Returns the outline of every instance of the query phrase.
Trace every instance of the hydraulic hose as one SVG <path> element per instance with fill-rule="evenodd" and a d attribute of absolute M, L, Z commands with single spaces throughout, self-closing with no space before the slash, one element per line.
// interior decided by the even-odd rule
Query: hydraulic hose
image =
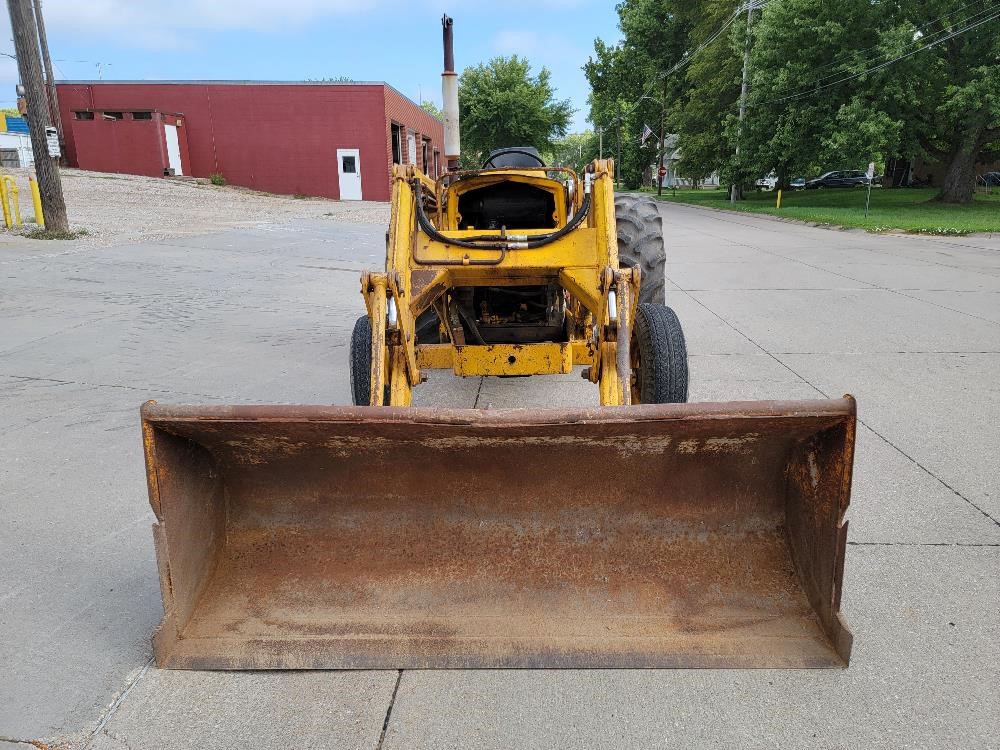
<path fill-rule="evenodd" d="M 591 204 L 591 194 L 587 193 L 580 208 L 566 225 L 551 233 L 533 236 L 530 240 L 513 242 L 503 240 L 502 236 L 497 238 L 489 237 L 489 241 L 471 241 L 467 239 L 449 238 L 442 234 L 432 225 L 425 212 L 420 197 L 420 186 L 414 182 L 413 187 L 417 197 L 416 201 L 417 219 L 421 230 L 436 242 L 469 249 L 488 249 L 501 250 L 505 252 L 509 249 L 533 249 L 545 246 L 560 239 L 578 227 L 586 218 L 589 212 Z"/>

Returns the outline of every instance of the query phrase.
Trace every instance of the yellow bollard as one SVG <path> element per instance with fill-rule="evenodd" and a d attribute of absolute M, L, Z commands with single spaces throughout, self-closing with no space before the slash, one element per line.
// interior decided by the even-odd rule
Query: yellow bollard
<path fill-rule="evenodd" d="M 29 176 L 29 183 L 31 192 L 36 225 L 40 228 L 44 228 L 45 224 L 40 195 L 40 192 L 37 181 L 34 177 Z"/>
<path fill-rule="evenodd" d="M 781 205 L 782 191 L 780 188 L 777 192 L 777 194 L 776 209 L 780 209 Z"/>
<path fill-rule="evenodd" d="M 4 224 L 6 228 L 10 228 L 12 224 L 9 206 L 9 196 L 7 186 L 9 176 L 4 175 L 0 180 L 0 203 L 2 203 L 2 208 Z"/>
<path fill-rule="evenodd" d="M 24 226 L 20 212 L 19 197 L 19 190 L 13 177 L 9 175 L 4 175 L 2 179 L 6 189 L 7 201 L 5 201 L 5 220 L 13 219 L 13 223 L 19 226 Z M 12 226 L 8 222 L 7 227 Z"/>

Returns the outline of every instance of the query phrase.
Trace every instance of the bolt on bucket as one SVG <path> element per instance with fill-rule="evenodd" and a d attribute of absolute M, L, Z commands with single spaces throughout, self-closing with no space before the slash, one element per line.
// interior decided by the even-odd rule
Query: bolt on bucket
<path fill-rule="evenodd" d="M 844 667 L 853 641 L 839 612 L 855 427 L 855 401 L 845 400 L 658 405 L 610 408 L 495 411 L 297 406 L 169 406 L 148 402 L 142 411 L 150 500 L 158 522 L 153 527 L 165 615 L 153 641 L 158 666 L 196 669 L 654 667 Z"/>

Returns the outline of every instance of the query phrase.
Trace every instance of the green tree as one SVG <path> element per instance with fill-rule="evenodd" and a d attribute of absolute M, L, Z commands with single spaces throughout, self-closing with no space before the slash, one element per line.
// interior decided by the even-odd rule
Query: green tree
<path fill-rule="evenodd" d="M 437 119 L 443 121 L 443 113 L 441 109 L 437 107 L 433 101 L 425 100 L 419 105 L 422 109 Z"/>
<path fill-rule="evenodd" d="M 638 99 L 647 85 L 644 80 L 648 75 L 648 69 L 634 56 L 630 54 L 620 45 L 609 46 L 599 39 L 595 43 L 595 54 L 583 67 L 591 86 L 589 118 L 599 132 L 599 142 L 603 142 L 604 158 L 616 158 L 616 178 L 622 180 L 628 189 L 639 188 L 645 164 L 652 156 L 643 153 L 639 146 L 640 132 L 637 125 L 648 113 L 651 101 Z"/>
<path fill-rule="evenodd" d="M 879 52 L 884 56 L 898 57 L 922 48 L 919 52 L 864 79 L 881 107 L 901 124 L 900 152 L 910 155 L 920 155 L 943 164 L 945 169 L 939 198 L 944 202 L 967 203 L 973 200 L 976 162 L 1000 158 L 1000 19 L 993 17 L 1000 8 L 996 3 L 987 3 L 986 7 L 963 0 L 899 0 L 886 6 L 889 21 L 881 35 Z M 984 21 L 980 26 L 964 31 L 970 24 Z"/>
<path fill-rule="evenodd" d="M 746 31 L 745 15 L 730 23 L 740 4 L 738 0 L 695 0 L 684 2 L 675 2 L 688 34 L 685 51 L 691 62 L 683 69 L 684 86 L 670 122 L 672 131 L 676 132 L 681 153 L 678 170 L 684 176 L 699 180 L 719 171 L 727 181 L 734 178 L 735 140 L 734 119 L 738 112 Z"/>
<path fill-rule="evenodd" d="M 963 0 L 843 0 L 835 5 L 823 0 L 786 0 L 768 5 L 754 31 L 753 85 L 745 131 L 748 160 L 760 175 L 774 168 L 780 176 L 829 168 L 855 168 L 894 154 L 943 162 L 945 171 L 940 199 L 949 202 L 970 202 L 973 196 L 976 161 L 988 159 L 1000 149 L 1000 24 L 996 20 L 947 39 L 966 28 L 970 20 L 985 20 L 1000 7 L 983 8 Z"/>
<path fill-rule="evenodd" d="M 533 77 L 529 60 L 514 55 L 510 57 L 495 57 L 487 63 L 465 69 L 459 78 L 459 94 L 463 165 L 478 165 L 492 149 L 510 146 L 533 146 L 542 151 L 550 151 L 554 140 L 566 134 L 574 110 L 568 100 L 557 100 L 550 79 L 550 72 L 544 67 Z"/>
<path fill-rule="evenodd" d="M 741 0 L 624 0 L 617 5 L 623 39 L 614 47 L 595 42 L 595 54 L 584 68 L 591 85 L 591 122 L 621 124 L 631 135 L 656 116 L 643 103 L 635 104 L 656 72 L 669 70 L 678 58 L 690 63 L 664 81 L 669 131 L 679 134 L 680 173 L 699 179 L 718 169 L 724 182 L 747 183 L 774 170 L 783 184 L 792 176 L 828 169 L 856 168 L 891 155 L 942 162 L 943 182 L 939 199 L 950 202 L 972 201 L 976 164 L 1000 157 L 1000 22 L 997 3 L 956 0 L 774 0 L 756 12 L 751 31 L 752 73 L 747 116 L 741 126 L 738 119 L 743 55 L 748 33 Z M 628 137 L 620 166 L 628 185 L 635 169 L 650 158 Z"/>
<path fill-rule="evenodd" d="M 542 154 L 549 165 L 569 167 L 579 172 L 589 163 L 598 157 L 599 144 L 597 134 L 592 131 L 569 134 L 553 142 L 550 149 Z"/>
<path fill-rule="evenodd" d="M 832 169 L 858 169 L 872 160 L 879 161 L 898 143 L 899 124 L 874 105 L 868 87 L 832 86 L 814 94 L 808 90 L 844 78 L 844 69 L 867 65 L 872 49 L 878 45 L 878 26 L 874 24 L 872 0 L 841 0 L 835 5 L 823 0 L 785 0 L 768 5 L 753 29 L 751 67 L 751 93 L 742 132 L 741 166 L 745 175 L 752 178 L 775 172 L 782 187 L 794 176 Z M 729 130 L 735 133 L 739 126 L 730 118 Z"/>
<path fill-rule="evenodd" d="M 604 133 L 605 155 L 618 159 L 617 172 L 628 189 L 638 188 L 645 170 L 657 159 L 657 139 L 651 137 L 642 146 L 640 139 L 646 125 L 659 135 L 665 106 L 669 108 L 679 95 L 682 79 L 662 75 L 682 58 L 686 37 L 685 21 L 674 10 L 675 3 L 667 0 L 625 0 L 616 6 L 623 38 L 619 44 L 609 45 L 599 39 L 595 40 L 594 53 L 583 68 L 591 87 L 589 120 Z"/>

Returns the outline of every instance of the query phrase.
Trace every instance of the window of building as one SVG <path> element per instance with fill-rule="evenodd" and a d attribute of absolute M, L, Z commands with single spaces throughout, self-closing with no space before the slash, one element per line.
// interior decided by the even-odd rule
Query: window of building
<path fill-rule="evenodd" d="M 429 174 L 429 161 L 430 139 L 422 139 L 422 170 L 425 174 Z"/>
<path fill-rule="evenodd" d="M 7 168 L 20 168 L 20 159 L 18 150 L 15 148 L 2 148 L 0 151 L 0 167 Z"/>
<path fill-rule="evenodd" d="M 94 112 L 88 111 L 74 111 L 74 118 L 78 120 L 94 120 Z"/>
<path fill-rule="evenodd" d="M 391 123 L 392 160 L 394 164 L 402 164 L 402 127 L 395 123 Z"/>
<path fill-rule="evenodd" d="M 440 155 L 439 151 L 435 149 L 433 153 L 433 176 L 435 179 L 440 176 L 440 165 L 439 161 Z"/>
<path fill-rule="evenodd" d="M 124 119 L 124 113 L 120 111 L 106 111 L 102 113 L 103 119 L 108 120 L 120 120 Z"/>
<path fill-rule="evenodd" d="M 352 174 L 356 173 L 356 160 L 354 156 L 345 156 L 342 157 L 342 172 L 346 174 Z"/>
<path fill-rule="evenodd" d="M 152 112 L 148 111 L 136 111 L 131 113 L 133 120 L 152 120 Z"/>

